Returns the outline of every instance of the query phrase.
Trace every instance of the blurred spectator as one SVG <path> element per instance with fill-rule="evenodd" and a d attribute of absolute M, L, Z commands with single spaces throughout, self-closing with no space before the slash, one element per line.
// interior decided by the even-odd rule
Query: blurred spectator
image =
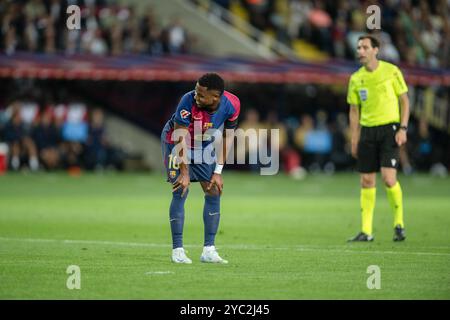
<path fill-rule="evenodd" d="M 169 52 L 175 54 L 186 53 L 188 50 L 187 46 L 188 44 L 188 38 L 187 31 L 180 17 L 175 17 L 171 22 L 167 28 L 167 37 Z"/>
<path fill-rule="evenodd" d="M 447 67 L 450 63 L 448 57 L 450 53 L 450 6 L 447 0 L 428 1 L 424 0 L 417 1 L 407 0 L 386 0 L 381 2 L 367 1 L 358 1 L 290 0 L 284 5 L 280 5 L 281 1 L 259 1 L 241 0 L 243 6 L 248 12 L 250 23 L 261 31 L 265 31 L 274 24 L 266 17 L 272 17 L 272 21 L 281 21 L 283 16 L 283 23 L 275 23 L 278 34 L 287 34 L 292 45 L 296 39 L 301 38 L 315 45 L 321 50 L 326 52 L 335 57 L 354 59 L 357 40 L 360 35 L 373 31 L 366 28 L 367 6 L 375 3 L 381 7 L 382 21 L 381 39 L 382 43 L 380 57 L 389 61 L 398 62 L 405 62 L 415 65 L 423 65 L 431 67 Z M 286 30 L 277 30 L 283 26 Z"/>
<path fill-rule="evenodd" d="M 246 111 L 244 120 L 239 124 L 239 128 L 245 131 L 253 130 L 256 135 L 257 139 L 256 143 L 251 141 L 247 142 L 248 139 L 246 139 L 245 145 L 237 144 L 237 149 L 236 151 L 237 159 L 247 159 L 245 163 L 249 163 L 250 169 L 255 172 L 260 169 L 259 148 L 260 139 L 259 138 L 259 130 L 263 129 L 263 125 L 260 121 L 260 114 L 256 109 L 250 108 Z"/>
<path fill-rule="evenodd" d="M 261 125 L 265 128 L 269 130 L 273 130 L 273 129 L 278 130 L 279 137 L 278 141 L 272 141 L 270 131 L 269 131 L 268 136 L 268 150 L 279 150 L 280 156 L 282 167 L 287 174 L 292 177 L 296 179 L 302 179 L 305 175 L 305 170 L 301 166 L 301 160 L 300 156 L 297 151 L 288 144 L 288 132 L 287 128 L 285 124 L 279 121 L 278 113 L 274 110 L 268 112 L 266 121 Z"/>
<path fill-rule="evenodd" d="M 332 25 L 332 21 L 329 14 L 325 11 L 324 7 L 324 3 L 320 0 L 316 0 L 313 9 L 309 13 L 308 19 L 312 27 L 312 31 L 311 38 L 312 42 L 317 45 L 318 48 L 331 54 L 332 52 L 331 29 Z"/>
<path fill-rule="evenodd" d="M 178 18 L 173 20 L 165 29 L 156 22 L 154 10 L 150 6 L 145 16 L 137 15 L 133 5 L 126 5 L 113 3 L 109 4 L 104 1 L 70 1 L 48 0 L 4 1 L 0 7 L 0 49 L 10 56 L 19 50 L 50 53 L 63 52 L 67 54 L 84 53 L 98 55 L 119 55 L 124 53 L 169 54 L 187 53 L 192 45 L 187 29 Z M 65 8 L 71 4 L 79 5 L 81 9 L 81 30 L 68 30 L 66 26 L 66 16 Z"/>
<path fill-rule="evenodd" d="M 106 137 L 106 131 L 104 119 L 104 114 L 103 110 L 97 108 L 92 110 L 89 125 L 89 132 L 86 144 L 85 153 L 85 165 L 88 170 L 103 170 L 111 167 L 118 170 L 122 170 L 123 168 L 124 155 L 122 151 L 109 143 Z"/>
<path fill-rule="evenodd" d="M 354 162 L 351 156 L 350 141 L 350 137 L 351 137 L 347 114 L 339 113 L 336 118 L 336 121 L 332 124 L 331 128 L 332 140 L 332 148 L 331 153 L 330 160 L 334 165 L 337 170 L 346 170 L 351 168 Z"/>
<path fill-rule="evenodd" d="M 91 117 L 90 121 L 89 132 L 86 144 L 86 164 L 89 169 L 103 169 L 107 162 L 107 142 L 105 136 L 104 119 L 104 115 L 102 109 L 94 109 L 91 113 Z"/>
<path fill-rule="evenodd" d="M 305 30 L 309 27 L 308 20 L 309 14 L 312 8 L 312 4 L 307 0 L 291 0 L 289 6 L 289 11 L 290 15 L 288 17 L 288 32 L 290 36 L 294 39 L 298 38 L 301 35 L 310 34 L 310 30 Z"/>
<path fill-rule="evenodd" d="M 315 127 L 313 118 L 309 115 L 305 115 L 302 117 L 301 124 L 295 133 L 295 139 L 296 145 L 300 148 L 305 167 L 310 171 L 319 171 L 323 170 L 328 173 L 332 173 L 335 169 L 334 164 L 330 160 L 330 156 L 332 149 L 332 138 L 329 130 L 327 126 L 327 114 L 320 110 L 317 114 L 317 124 Z"/>
<path fill-rule="evenodd" d="M 8 143 L 10 152 L 10 158 L 11 168 L 16 171 L 20 169 L 21 165 L 24 160 L 28 160 L 29 168 L 33 171 L 39 170 L 39 164 L 36 145 L 28 133 L 22 120 L 20 107 L 20 103 L 16 102 L 11 107 L 11 117 L 4 130 L 5 134 L 5 141 Z"/>
<path fill-rule="evenodd" d="M 154 10 L 151 6 L 148 10 L 146 15 L 141 19 L 140 24 L 140 31 L 143 47 L 143 51 L 153 55 L 161 55 L 163 52 L 162 33 L 161 29 L 156 21 Z"/>
<path fill-rule="evenodd" d="M 270 23 L 268 18 L 273 8 L 271 6 L 271 1 L 267 0 L 243 0 L 243 5 L 247 10 L 249 14 L 250 19 L 250 23 L 257 28 L 264 31 L 269 27 Z"/>
<path fill-rule="evenodd" d="M 440 144 L 435 142 L 438 140 L 434 135 L 426 119 L 421 117 L 418 121 L 418 126 L 411 132 L 410 143 L 410 147 L 412 147 L 412 156 L 411 156 L 415 169 L 422 171 L 428 171 L 433 174 L 447 176 L 447 170 L 443 164 L 444 154 L 444 150 Z"/>
<path fill-rule="evenodd" d="M 379 36 L 380 40 L 379 58 L 383 60 L 395 63 L 399 63 L 400 57 L 399 52 L 393 44 L 391 38 L 389 34 L 385 32 L 381 32 Z"/>
<path fill-rule="evenodd" d="M 41 114 L 40 118 L 37 125 L 33 130 L 32 137 L 36 144 L 39 154 L 39 158 L 45 169 L 50 170 L 57 169 L 60 164 L 60 156 L 59 149 L 61 141 L 60 133 L 54 122 L 54 111 L 52 107 L 47 107 Z"/>

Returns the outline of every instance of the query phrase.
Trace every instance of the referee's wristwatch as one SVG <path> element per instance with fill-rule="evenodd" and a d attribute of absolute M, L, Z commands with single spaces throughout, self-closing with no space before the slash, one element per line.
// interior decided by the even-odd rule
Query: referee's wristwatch
<path fill-rule="evenodd" d="M 407 126 L 400 126 L 399 129 L 404 130 L 406 133 L 408 129 L 408 127 Z"/>

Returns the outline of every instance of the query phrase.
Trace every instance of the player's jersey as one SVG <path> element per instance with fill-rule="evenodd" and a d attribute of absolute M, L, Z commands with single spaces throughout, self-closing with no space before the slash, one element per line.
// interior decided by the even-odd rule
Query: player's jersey
<path fill-rule="evenodd" d="M 225 90 L 221 98 L 218 107 L 214 113 L 210 113 L 198 107 L 194 98 L 195 92 L 194 90 L 185 94 L 180 101 L 175 112 L 166 124 L 163 130 L 163 135 L 166 143 L 173 144 L 172 136 L 174 129 L 174 122 L 182 126 L 188 127 L 189 133 L 191 137 L 191 141 L 187 141 L 188 145 L 191 149 L 198 148 L 204 148 L 212 142 L 213 138 L 207 133 L 208 129 L 220 129 L 223 124 L 225 129 L 234 129 L 237 125 L 237 121 L 240 111 L 240 101 L 236 96 Z"/>
<path fill-rule="evenodd" d="M 398 100 L 400 95 L 407 92 L 408 90 L 402 74 L 398 67 L 392 64 L 383 61 L 379 61 L 379 65 L 374 71 L 370 72 L 363 66 L 356 72 L 352 74 L 349 83 L 347 98 L 347 102 L 352 105 L 356 105 L 360 106 L 360 125 L 368 127 L 378 126 L 391 123 L 400 122 L 400 113 Z"/>

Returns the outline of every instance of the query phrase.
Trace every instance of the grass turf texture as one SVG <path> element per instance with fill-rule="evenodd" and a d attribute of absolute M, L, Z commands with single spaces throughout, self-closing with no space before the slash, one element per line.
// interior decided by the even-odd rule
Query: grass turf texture
<path fill-rule="evenodd" d="M 0 298 L 5 299 L 450 299 L 450 197 L 450 180 L 418 175 L 400 178 L 404 195 L 407 240 L 403 243 L 393 243 L 392 215 L 383 188 L 379 180 L 374 220 L 375 242 L 346 244 L 346 239 L 356 234 L 360 228 L 358 176 L 356 174 L 328 176 L 308 176 L 304 181 L 294 181 L 282 175 L 267 177 L 229 172 L 224 174 L 225 187 L 223 196 L 220 232 L 215 242 L 221 256 L 230 261 L 228 265 L 203 264 L 199 261 L 203 240 L 203 223 L 202 219 L 203 197 L 198 184 L 193 184 L 186 205 L 184 241 L 193 265 L 176 265 L 170 262 L 171 246 L 168 211 L 171 196 L 169 187 L 161 175 L 86 174 L 76 178 L 61 174 L 39 174 L 33 175 L 11 174 L 0 177 Z M 381 270 L 381 290 L 369 290 L 366 285 L 368 265 L 378 265 Z M 78 265 L 81 269 L 81 290 L 67 290 L 68 265 Z"/>

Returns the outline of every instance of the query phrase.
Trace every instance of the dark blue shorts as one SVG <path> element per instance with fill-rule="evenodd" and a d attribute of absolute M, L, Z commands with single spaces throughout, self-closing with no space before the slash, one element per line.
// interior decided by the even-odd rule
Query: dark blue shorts
<path fill-rule="evenodd" d="M 175 145 L 167 143 L 162 140 L 162 151 L 164 163 L 166 169 L 167 175 L 167 181 L 173 184 L 176 180 L 180 172 L 179 166 L 177 165 L 176 160 L 172 151 Z M 216 163 L 209 164 L 205 163 L 192 163 L 188 165 L 190 178 L 191 182 L 210 181 L 214 171 Z"/>

